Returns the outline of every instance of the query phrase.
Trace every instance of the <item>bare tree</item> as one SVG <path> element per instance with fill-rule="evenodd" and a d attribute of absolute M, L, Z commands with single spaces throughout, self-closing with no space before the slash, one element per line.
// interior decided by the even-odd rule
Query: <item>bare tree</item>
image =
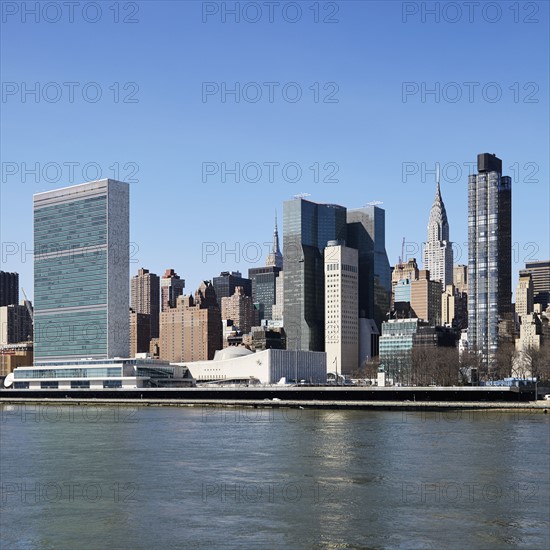
<path fill-rule="evenodd" d="M 516 353 L 514 344 L 509 342 L 502 342 L 499 346 L 491 365 L 491 373 L 492 379 L 499 380 L 511 376 L 515 363 L 515 359 Z"/>
<path fill-rule="evenodd" d="M 370 359 L 363 361 L 359 368 L 352 372 L 352 377 L 362 379 L 376 379 L 378 374 L 379 365 L 380 365 L 379 357 L 377 356 Z"/>
<path fill-rule="evenodd" d="M 528 367 L 532 377 L 536 377 L 540 381 L 550 381 L 550 342 L 545 342 L 539 349 L 532 347 L 523 351 L 524 361 Z"/>

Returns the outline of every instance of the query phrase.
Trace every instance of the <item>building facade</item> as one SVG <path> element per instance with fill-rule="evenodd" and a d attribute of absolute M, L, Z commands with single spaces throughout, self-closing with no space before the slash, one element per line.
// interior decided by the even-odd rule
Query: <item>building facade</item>
<path fill-rule="evenodd" d="M 21 342 L 23 343 L 0 345 L 0 377 L 4 377 L 15 370 L 17 367 L 24 366 L 31 366 L 33 363 L 33 342 Z"/>
<path fill-rule="evenodd" d="M 540 261 L 527 262 L 525 265 L 525 270 L 530 272 L 532 277 L 534 302 L 541 305 L 542 310 L 546 309 L 550 303 L 550 260 Z"/>
<path fill-rule="evenodd" d="M 216 350 L 222 349 L 222 326 L 220 309 L 217 304 L 214 288 L 209 281 L 203 281 L 194 296 L 178 296 L 175 307 L 161 313 L 160 334 L 160 358 L 171 362 L 209 360 L 213 358 Z"/>
<path fill-rule="evenodd" d="M 327 379 L 327 371 L 326 354 L 319 352 L 293 351 L 278 349 L 268 349 L 263 351 L 253 352 L 241 346 L 239 347 L 229 347 L 216 353 L 213 360 L 181 363 L 189 370 L 192 377 L 198 382 L 238 383 L 245 384 L 255 383 L 264 384 L 276 384 L 282 380 L 288 383 L 299 383 L 303 381 L 314 384 L 325 384 Z"/>
<path fill-rule="evenodd" d="M 167 269 L 162 277 L 160 281 L 161 289 L 161 311 L 165 311 L 170 308 L 176 307 L 176 301 L 178 297 L 182 295 L 185 287 L 185 280 L 180 278 L 177 274 L 174 269 Z"/>
<path fill-rule="evenodd" d="M 27 302 L 27 305 L 18 305 L 0 306 L 0 345 L 13 344 L 24 342 L 28 342 L 33 340 L 33 325 L 31 316 L 29 312 L 30 302 Z"/>
<path fill-rule="evenodd" d="M 527 271 L 520 271 L 518 283 L 516 288 L 515 299 L 515 311 L 521 323 L 522 317 L 533 312 L 534 308 L 534 296 L 532 278 L 531 272 Z"/>
<path fill-rule="evenodd" d="M 105 179 L 34 195 L 34 357 L 35 361 L 88 357 L 93 358 L 126 357 L 129 351 L 129 187 L 126 183 Z"/>
<path fill-rule="evenodd" d="M 457 291 L 461 293 L 467 293 L 468 289 L 467 281 L 468 269 L 468 265 L 458 264 L 453 267 L 453 283 Z"/>
<path fill-rule="evenodd" d="M 151 314 L 139 313 L 131 309 L 130 312 L 130 357 L 135 357 L 139 353 L 147 353 L 150 351 L 151 333 Z"/>
<path fill-rule="evenodd" d="M 233 295 L 238 286 L 243 287 L 246 296 L 252 296 L 252 282 L 250 279 L 242 277 L 242 275 L 239 271 L 231 272 L 226 271 L 221 273 L 220 276 L 214 277 L 212 281 L 213 288 L 214 288 L 218 305 L 221 309 L 221 299 L 224 297 L 229 297 Z"/>
<path fill-rule="evenodd" d="M 280 268 L 276 266 L 267 266 L 265 267 L 251 268 L 248 272 L 248 277 L 252 283 L 252 300 L 256 307 L 259 313 L 258 318 L 260 322 L 264 319 L 273 320 L 273 307 L 276 303 L 276 297 L 277 281 L 281 272 Z"/>
<path fill-rule="evenodd" d="M 325 338 L 325 351 L 327 355 L 327 365 L 330 370 L 339 374 L 350 374 L 359 367 L 359 331 L 358 250 L 346 247 L 342 241 L 329 241 L 324 252 L 325 288 L 325 317 L 326 321 Z"/>
<path fill-rule="evenodd" d="M 432 325 L 441 325 L 441 304 L 442 294 L 440 281 L 432 281 L 429 270 L 420 270 L 418 280 L 414 280 L 410 282 L 411 292 L 410 306 L 418 318 L 428 322 Z"/>
<path fill-rule="evenodd" d="M 347 246 L 358 249 L 359 279 L 359 314 L 361 318 L 373 319 L 380 331 L 382 322 L 386 319 L 391 305 L 391 270 L 385 246 L 385 211 L 377 205 L 368 205 L 362 208 L 347 210 Z"/>
<path fill-rule="evenodd" d="M 325 335 L 324 249 L 330 240 L 346 240 L 346 209 L 341 206 L 329 204 L 319 204 L 299 198 L 285 202 L 283 208 L 284 231 L 283 240 L 285 274 L 284 287 L 284 325 L 287 338 L 287 350 L 324 351 Z"/>
<path fill-rule="evenodd" d="M 395 297 L 395 288 L 400 281 L 407 280 L 411 281 L 419 279 L 419 269 L 415 258 L 411 258 L 406 262 L 400 261 L 393 269 L 391 275 L 391 282 L 392 288 L 391 303 L 392 309 L 396 301 Z"/>
<path fill-rule="evenodd" d="M 470 348 L 479 352 L 485 362 L 491 363 L 495 356 L 499 342 L 499 323 L 512 315 L 511 297 L 511 267 L 512 263 L 511 230 L 511 178 L 502 174 L 502 161 L 493 154 L 484 153 L 477 156 L 478 173 L 469 176 L 468 181 L 468 343 Z"/>
<path fill-rule="evenodd" d="M 467 328 L 467 297 L 466 293 L 460 291 L 452 285 L 448 285 L 441 297 L 442 308 L 441 319 L 441 324 L 445 326 L 453 327 L 461 330 Z"/>
<path fill-rule="evenodd" d="M 157 274 L 150 273 L 148 269 L 140 268 L 137 274 L 131 278 L 131 308 L 135 313 L 146 314 L 150 316 L 150 334 L 149 339 L 159 337 L 160 294 L 160 280 Z"/>
<path fill-rule="evenodd" d="M 250 333 L 252 327 L 256 325 L 255 320 L 255 311 L 253 298 L 245 295 L 243 287 L 236 287 L 234 294 L 231 297 L 222 297 L 221 316 L 222 320 L 233 320 L 234 329 L 244 334 Z"/>
<path fill-rule="evenodd" d="M 0 307 L 5 306 L 19 304 L 19 274 L 14 272 L 8 272 L 0 271 Z"/>

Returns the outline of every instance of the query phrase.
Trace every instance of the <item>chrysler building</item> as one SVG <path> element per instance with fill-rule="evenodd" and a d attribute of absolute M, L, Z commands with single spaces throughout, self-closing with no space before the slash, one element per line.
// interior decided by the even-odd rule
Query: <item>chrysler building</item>
<path fill-rule="evenodd" d="M 449 240 L 449 225 L 445 208 L 440 191 L 439 172 L 438 170 L 436 193 L 434 201 L 431 208 L 428 227 L 428 239 L 424 247 L 424 268 L 430 271 L 430 280 L 437 280 L 441 281 L 443 292 L 446 286 L 453 283 L 453 255 L 452 244 Z"/>

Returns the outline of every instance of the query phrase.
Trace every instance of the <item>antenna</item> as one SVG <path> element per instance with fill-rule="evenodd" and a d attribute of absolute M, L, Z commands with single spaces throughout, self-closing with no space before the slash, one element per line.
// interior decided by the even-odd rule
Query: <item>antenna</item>
<path fill-rule="evenodd" d="M 303 199 L 303 198 L 311 196 L 309 193 L 303 193 L 305 192 L 301 193 L 300 193 L 293 196 L 294 199 Z"/>
<path fill-rule="evenodd" d="M 399 261 L 398 265 L 401 269 L 403 266 L 404 254 L 405 238 L 406 237 L 403 237 L 401 250 L 401 254 L 399 257 Z"/>

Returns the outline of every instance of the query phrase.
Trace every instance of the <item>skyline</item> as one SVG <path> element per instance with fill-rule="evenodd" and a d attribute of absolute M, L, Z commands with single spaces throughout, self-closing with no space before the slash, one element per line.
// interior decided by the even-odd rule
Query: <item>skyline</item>
<path fill-rule="evenodd" d="M 467 221 L 467 182 L 479 152 L 496 153 L 503 161 L 503 174 L 513 177 L 513 288 L 525 260 L 550 258 L 549 231 L 548 103 L 547 42 L 548 3 L 537 3 L 537 14 L 527 21 L 507 9 L 493 24 L 479 12 L 471 24 L 465 15 L 456 23 L 403 13 L 403 3 L 339 2 L 338 23 L 314 24 L 311 10 L 304 9 L 302 19 L 293 25 L 276 16 L 274 22 L 234 23 L 210 14 L 203 24 L 203 2 L 139 3 L 138 23 L 114 23 L 107 9 L 97 23 L 86 22 L 78 12 L 71 24 L 64 15 L 58 23 L 22 21 L 20 15 L 6 16 L 1 39 L 2 91 L 0 238 L 3 244 L 0 269 L 21 273 L 21 284 L 33 299 L 31 254 L 21 263 L 21 255 L 32 249 L 32 194 L 94 180 L 96 175 L 130 182 L 132 275 L 142 266 L 160 275 L 172 267 L 186 280 L 186 292 L 192 293 L 204 278 L 210 279 L 223 270 L 247 270 L 264 264 L 269 245 L 257 262 L 222 260 L 219 253 L 202 262 L 203 243 L 227 243 L 227 248 L 271 241 L 273 205 L 281 218 L 283 201 L 305 191 L 315 203 L 338 203 L 352 210 L 377 199 L 386 213 L 386 246 L 391 266 L 398 262 L 403 236 L 411 245 L 405 254 L 421 262 L 438 163 L 441 168 L 441 190 L 450 224 L 450 240 L 455 243 L 455 263 L 466 263 Z M 298 83 L 304 95 L 299 102 L 283 101 L 279 93 L 270 104 L 266 82 Z M 229 166 L 256 162 L 263 168 L 261 180 L 255 184 L 253 167 L 237 185 L 229 174 L 223 184 L 220 172 L 223 161 Z M 255 103 L 227 96 L 225 104 L 215 86 L 231 88 L 238 81 L 250 97 L 260 87 L 263 99 Z M 284 177 L 279 168 L 293 161 L 301 167 L 303 177 L 294 184 L 292 171 Z M 81 92 L 88 82 L 89 97 L 98 88 L 103 94 L 99 102 L 85 101 Z M 23 95 L 23 82 L 30 88 L 40 82 L 38 102 L 32 94 Z M 46 101 L 43 91 L 55 98 L 57 87 L 44 85 L 57 82 L 62 94 L 58 101 Z M 22 171 L 37 165 L 42 175 L 23 178 Z M 453 83 L 460 83 L 461 99 L 452 103 Z M 266 163 L 279 163 L 271 184 Z M 72 103 L 67 82 L 77 82 Z M 490 93 L 500 89 L 502 98 L 492 103 Z M 439 84 L 439 95 L 421 95 Z M 15 243 L 18 257 L 8 256 L 10 244 Z M 234 214 L 248 207 L 245 217 Z"/>
<path fill-rule="evenodd" d="M 219 271 L 201 275 L 194 285 L 187 274 L 180 275 L 186 280 L 183 294 L 192 296 L 203 280 L 212 280 L 223 271 L 240 271 L 244 277 L 248 277 L 248 269 L 266 266 L 274 240 L 249 240 L 241 242 L 217 241 L 202 241 L 201 251 L 202 263 L 207 264 L 212 255 L 218 259 Z M 526 263 L 534 261 L 544 261 L 546 258 L 540 256 L 540 248 L 534 249 L 530 244 L 538 245 L 534 240 L 526 244 L 530 247 L 528 252 L 522 251 L 517 242 L 512 241 L 512 293 L 515 300 L 515 288 L 519 279 L 519 271 L 524 268 Z M 174 262 L 166 261 L 160 269 L 151 268 L 147 262 L 141 262 L 139 243 L 130 240 L 130 279 L 137 274 L 139 269 L 144 268 L 159 276 L 167 269 L 174 269 Z M 425 268 L 424 255 L 426 241 L 417 243 L 405 239 L 403 262 L 415 258 L 421 267 Z M 467 265 L 468 242 L 458 243 L 452 240 L 452 222 L 449 222 L 452 248 L 454 253 L 454 265 Z M 27 256 L 32 263 L 32 247 L 26 248 L 24 244 L 15 252 L 11 246 L 13 243 L 2 241 L 2 256 L 9 259 Z M 30 299 L 34 302 L 34 284 L 24 285 L 23 282 L 29 271 L 18 271 L 9 268 L 9 262 L 2 263 L 2 270 L 19 273 L 20 287 L 27 288 L 26 292 Z M 318 203 L 309 194 L 303 200 Z M 132 208 L 130 205 L 130 233 L 132 231 Z M 399 262 L 389 258 L 391 268 Z M 432 205 L 428 209 L 427 219 L 431 217 Z M 375 205 L 385 210 L 384 202 Z M 347 205 L 333 202 L 349 209 L 354 209 Z M 33 278 L 32 264 L 30 270 L 31 283 Z M 29 266 L 29 262 L 20 262 L 20 265 L 25 265 Z M 390 248 L 386 237 L 386 251 Z M 240 257 L 240 262 L 233 261 L 236 257 Z M 64 189 L 69 185 L 51 190 Z M 388 223 L 386 223 L 386 236 L 388 231 Z M 130 204 L 131 206 L 131 187 L 130 185 Z M 512 221 L 512 232 L 515 227 Z M 236 247 L 230 248 L 236 242 Z M 282 252 L 284 258 L 284 246 Z M 512 198 L 514 192 L 512 187 Z"/>

